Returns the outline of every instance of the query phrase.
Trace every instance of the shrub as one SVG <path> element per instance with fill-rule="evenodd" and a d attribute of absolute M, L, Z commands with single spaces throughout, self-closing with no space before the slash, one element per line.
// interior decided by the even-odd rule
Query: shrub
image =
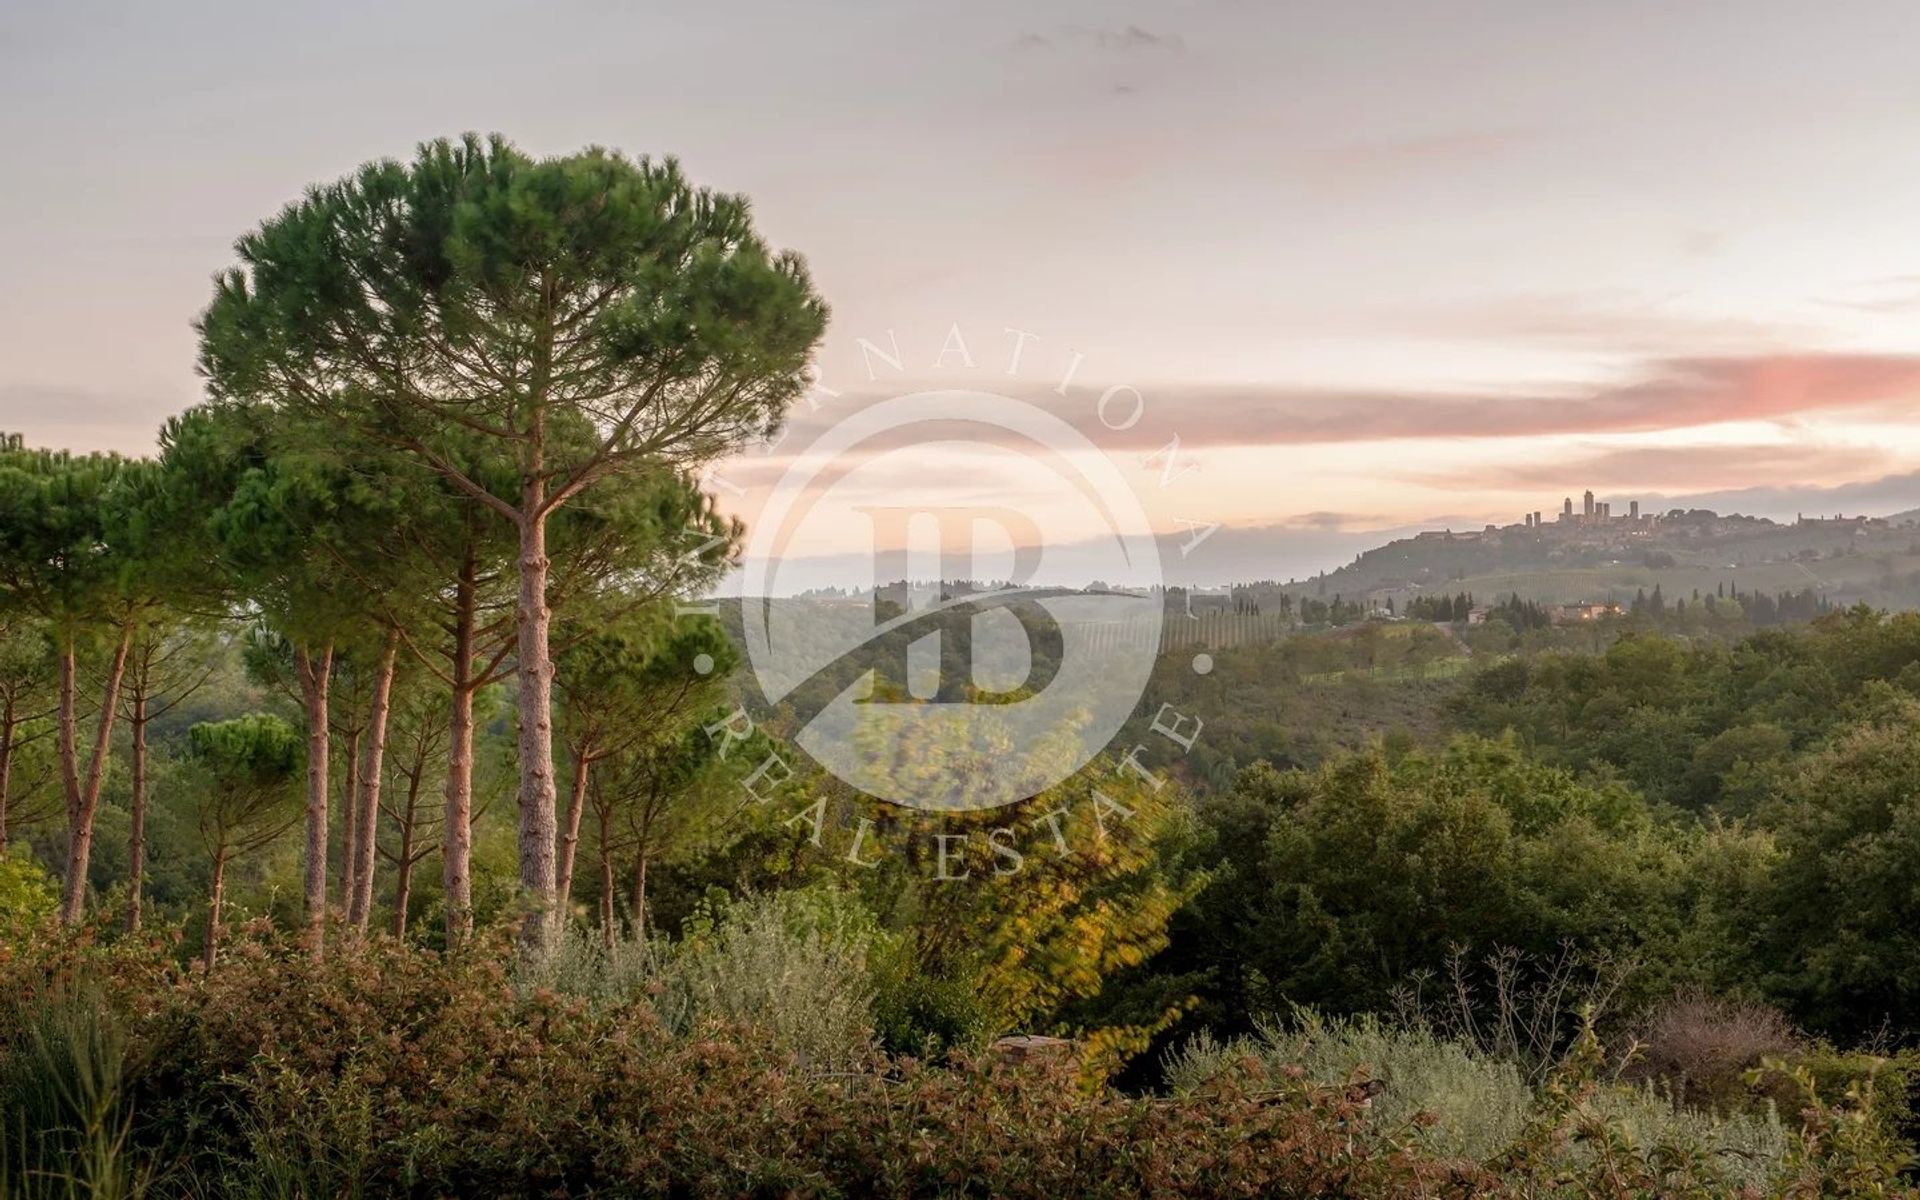
<path fill-rule="evenodd" d="M 541 988 L 522 993 L 499 966 L 499 940 L 450 959 L 382 943 L 332 954 L 318 965 L 284 944 L 241 940 L 218 972 L 181 981 L 142 1030 L 157 1052 L 140 1079 L 139 1138 L 152 1152 L 191 1157 L 191 1174 L 230 1191 L 319 1195 L 799 1195 L 1214 1196 L 1227 1192 L 1306 1197 L 1356 1189 L 1388 1194 L 1453 1171 L 1402 1146 L 1350 1138 L 1365 1115 L 1338 1090 L 1299 1085 L 1256 1097 L 1225 1086 L 1172 1104 L 1077 1091 L 1070 1064 L 1021 1067 L 961 1060 L 938 1068 L 872 1057 L 833 1074 L 802 1068 L 794 1055 L 748 1029 L 677 1036 L 642 1003 L 588 1003 Z M 764 919 L 734 915 L 724 920 L 749 947 L 771 944 Z"/>
<path fill-rule="evenodd" d="M 1715 1113 L 1686 1107 L 1650 1082 L 1635 1086 L 1609 1086 L 1596 1089 L 1586 1105 L 1586 1114 L 1615 1133 L 1625 1144 L 1645 1151 L 1678 1148 L 1712 1162 L 1715 1171 L 1739 1186 L 1760 1190 L 1786 1167 L 1791 1136 L 1770 1103 L 1756 1112 Z"/>
<path fill-rule="evenodd" d="M 512 978 L 516 989 L 524 999 L 542 988 L 600 1005 L 625 1003 L 646 995 L 659 974 L 665 946 L 654 941 L 621 933 L 609 940 L 600 931 L 579 923 L 569 923 L 548 956 L 515 962 Z"/>
<path fill-rule="evenodd" d="M 646 1001 L 673 1034 L 686 1037 L 708 1026 L 749 1028 L 806 1064 L 834 1070 L 868 1057 L 874 1042 L 874 991 L 868 957 L 881 938 L 865 911 L 838 893 L 795 891 L 731 901 L 715 896 L 698 907 L 681 941 L 616 937 L 609 945 L 599 932 L 573 926 L 548 958 L 515 970 L 515 984 L 523 996 L 540 987 L 601 1006 Z"/>
<path fill-rule="evenodd" d="M 1302 1009 L 1290 1021 L 1263 1023 L 1257 1036 L 1224 1042 L 1202 1035 L 1168 1057 L 1167 1074 L 1176 1091 L 1192 1094 L 1216 1078 L 1250 1069 L 1258 1080 L 1282 1079 L 1291 1068 L 1316 1085 L 1356 1087 L 1363 1081 L 1374 1081 L 1370 1126 L 1378 1137 L 1404 1136 L 1418 1128 L 1420 1145 L 1446 1158 L 1496 1162 L 1545 1128 L 1554 1151 L 1542 1154 L 1538 1166 L 1554 1174 L 1610 1168 L 1593 1150 L 1593 1138 L 1603 1136 L 1615 1151 L 1642 1157 L 1675 1153 L 1703 1160 L 1701 1176 L 1724 1177 L 1735 1187 L 1760 1187 L 1782 1168 L 1788 1153 L 1788 1134 L 1771 1112 L 1722 1116 L 1680 1108 L 1650 1084 L 1616 1087 L 1603 1076 L 1599 1060 L 1577 1103 L 1557 1111 L 1552 1103 L 1554 1088 L 1568 1088 L 1566 1064 L 1551 1073 L 1540 1096 L 1528 1085 L 1518 1064 L 1465 1043 L 1440 1038 L 1424 1026 L 1395 1026 L 1370 1017 L 1332 1021 Z"/>
<path fill-rule="evenodd" d="M 24 856 L 0 854 L 0 937 L 17 938 L 44 922 L 52 913 L 58 901 L 58 888 L 52 876 L 36 862 Z"/>
<path fill-rule="evenodd" d="M 1325 1086 L 1298 1069 L 1221 1071 L 1185 1094 L 1154 1099 L 1083 1087 L 1072 1063 L 954 1057 L 940 1065 L 875 1055 L 823 1072 L 759 1028 L 699 1023 L 676 1033 L 643 997 L 586 999 L 513 979 L 506 932 L 489 933 L 444 956 L 382 939 L 336 947 L 318 964 L 291 942 L 258 930 L 242 934 L 214 972 L 141 974 L 113 952 L 66 935 L 43 944 L 45 964 L 0 953 L 9 978 L 53 978 L 97 956 L 100 993 L 86 1011 L 113 1015 L 125 1045 L 121 1112 L 130 1114 L 128 1154 L 171 1195 L 300 1196 L 598 1195 L 603 1196 L 1347 1196 L 1734 1195 L 1709 1150 L 1640 1145 L 1598 1102 L 1588 1038 L 1576 1043 L 1575 1076 L 1557 1072 L 1502 1171 L 1435 1153 L 1341 1080 Z M 1831 1194 L 1905 1194 L 1892 1181 L 1893 1150 L 1873 1123 L 1870 1092 L 1828 1109 L 1792 1151 L 1790 1184 L 1835 1185 Z M 698 954 L 721 954 L 729 926 L 747 947 L 770 944 L 778 906 L 753 904 L 692 935 Z M 1395 1037 L 1325 1025 L 1314 1035 L 1331 1072 L 1355 1049 L 1391 1060 Z M 10 1022 L 0 1063 L 13 1087 L 32 1021 Z M 805 927 L 819 913 L 786 912 Z"/>
<path fill-rule="evenodd" d="M 1748 1106 L 1752 1097 L 1745 1076 L 1765 1059 L 1787 1056 L 1798 1048 L 1799 1040 L 1789 1021 L 1773 1007 L 1754 1001 L 1723 1000 L 1690 990 L 1651 1010 L 1642 1018 L 1634 1035 L 1640 1046 L 1640 1055 L 1630 1070 L 1634 1078 L 1658 1081 L 1662 1088 L 1690 1106 L 1724 1112 Z"/>
<path fill-rule="evenodd" d="M 1532 1093 L 1513 1063 L 1489 1057 L 1458 1042 L 1441 1040 L 1426 1030 L 1389 1025 L 1370 1017 L 1331 1021 L 1308 1010 L 1299 1010 L 1291 1021 L 1261 1023 L 1257 1036 L 1221 1043 L 1203 1034 L 1171 1055 L 1166 1066 L 1170 1084 L 1177 1092 L 1189 1092 L 1248 1058 L 1270 1079 L 1288 1065 L 1300 1067 L 1308 1080 L 1330 1087 L 1374 1079 L 1384 1086 L 1372 1100 L 1374 1127 L 1388 1132 L 1412 1126 L 1418 1113 L 1431 1114 L 1425 1142 L 1443 1156 L 1487 1160 L 1513 1141 L 1533 1113 Z"/>
<path fill-rule="evenodd" d="M 954 1050 L 983 1050 L 994 1034 L 994 1026 L 986 1005 L 970 982 L 963 979 L 933 979 L 916 971 L 911 963 L 902 961 L 881 971 L 875 1003 L 875 1030 L 881 1046 L 891 1052 L 935 1059 Z"/>
<path fill-rule="evenodd" d="M 1848 1086 L 1843 1103 L 1829 1104 L 1821 1093 L 1814 1071 L 1805 1065 L 1794 1067 L 1773 1059 L 1754 1072 L 1755 1082 L 1766 1076 L 1787 1078 L 1798 1090 L 1802 1099 L 1800 1135 L 1789 1145 L 1787 1168 L 1779 1182 L 1778 1194 L 1795 1198 L 1911 1195 L 1911 1190 L 1901 1185 L 1900 1176 L 1911 1169 L 1915 1161 L 1912 1150 L 1897 1139 L 1877 1110 L 1880 1093 L 1878 1072 L 1871 1071 Z"/>
<path fill-rule="evenodd" d="M 1887 1135 L 1910 1138 L 1913 1130 L 1913 1094 L 1920 1077 L 1920 1054 L 1910 1050 L 1885 1055 L 1839 1050 L 1821 1041 L 1802 1038 L 1780 1012 L 1759 1002 L 1722 1000 L 1690 991 L 1649 1012 L 1637 1025 L 1638 1057 L 1626 1070 L 1629 1077 L 1652 1085 L 1690 1107 L 1723 1113 L 1744 1112 L 1766 1119 L 1776 1113 L 1794 1127 L 1805 1123 L 1809 1097 L 1799 1076 L 1804 1071 L 1816 1097 L 1841 1097 L 1868 1086 L 1874 1093 L 1873 1113 Z"/>
<path fill-rule="evenodd" d="M 1583 951 L 1564 943 L 1554 955 L 1530 955 L 1512 948 L 1500 948 L 1476 962 L 1462 946 L 1448 952 L 1443 985 L 1429 989 L 1438 977 L 1418 971 L 1392 993 L 1397 1016 L 1406 1026 L 1432 1029 L 1446 1039 L 1470 1046 L 1485 1058 L 1518 1064 L 1530 1084 L 1538 1085 L 1560 1067 L 1563 1054 L 1582 1029 L 1603 1020 L 1639 964 L 1606 951 Z"/>
<path fill-rule="evenodd" d="M 685 1035 L 709 1024 L 753 1028 L 806 1065 L 840 1070 L 870 1056 L 873 1045 L 874 992 L 867 957 L 877 935 L 859 911 L 807 899 L 804 893 L 785 893 L 725 907 L 709 920 L 694 923 L 687 937 L 666 955 L 654 989 L 653 1006 L 669 1030 Z"/>
<path fill-rule="evenodd" d="M 1791 1167 L 1789 1141 L 1774 1120 L 1759 1122 L 1747 1116 L 1725 1119 L 1680 1109 L 1650 1088 L 1621 1087 L 1607 1074 L 1608 1058 L 1588 1022 L 1539 1090 L 1535 1116 L 1512 1146 L 1490 1164 L 1503 1174 L 1533 1181 L 1549 1194 L 1682 1197 L 1756 1196 L 1776 1185 Z"/>

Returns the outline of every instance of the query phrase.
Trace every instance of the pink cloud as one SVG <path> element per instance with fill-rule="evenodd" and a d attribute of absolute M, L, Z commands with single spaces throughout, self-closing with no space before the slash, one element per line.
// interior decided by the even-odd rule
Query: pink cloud
<path fill-rule="evenodd" d="M 1632 382 L 1608 386 L 1548 385 L 1470 393 L 1432 393 L 1281 386 L 1144 386 L 1145 416 L 1124 431 L 1104 427 L 1095 410 L 1101 388 L 1091 385 L 1060 396 L 1039 386 L 1015 394 L 1054 413 L 1106 450 L 1155 450 L 1177 435 L 1184 447 L 1296 446 L 1406 439 L 1497 439 L 1559 435 L 1656 432 L 1740 421 L 1785 421 L 1814 414 L 1844 411 L 1897 420 L 1911 415 L 1920 399 L 1920 355 L 1782 354 L 1774 355 L 1672 358 L 1651 361 Z M 833 422 L 867 403 L 941 384 L 904 383 L 883 395 L 846 395 L 796 419 L 777 453 L 795 452 Z M 936 435 L 992 439 L 992 431 L 970 425 L 958 408 L 949 427 L 911 430 L 913 441 Z"/>

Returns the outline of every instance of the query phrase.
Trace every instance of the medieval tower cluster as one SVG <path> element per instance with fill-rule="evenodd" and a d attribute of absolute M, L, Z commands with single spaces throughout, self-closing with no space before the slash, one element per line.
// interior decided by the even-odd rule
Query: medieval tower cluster
<path fill-rule="evenodd" d="M 1576 513 L 1572 496 L 1566 497 L 1558 517 L 1558 523 L 1569 525 L 1597 525 L 1623 521 L 1637 524 L 1643 521 L 1639 501 L 1630 501 L 1627 516 L 1617 519 L 1611 511 L 1611 502 L 1597 501 L 1591 489 L 1583 493 L 1581 509 Z M 1530 529 L 1545 526 L 1542 512 L 1537 510 L 1523 514 L 1523 524 Z M 1651 524 L 1653 518 L 1647 516 L 1646 521 Z"/>

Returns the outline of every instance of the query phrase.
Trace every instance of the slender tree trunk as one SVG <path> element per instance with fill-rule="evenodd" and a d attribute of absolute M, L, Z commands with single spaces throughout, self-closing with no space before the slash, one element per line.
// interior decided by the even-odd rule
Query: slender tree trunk
<path fill-rule="evenodd" d="M 399 853 L 396 862 L 392 924 L 392 933 L 397 938 L 404 937 L 408 922 L 408 911 L 410 903 L 411 880 L 414 864 L 413 852 L 415 827 L 414 810 L 410 799 L 407 818 L 400 825 Z"/>
<path fill-rule="evenodd" d="M 58 708 L 57 713 L 57 755 L 69 827 L 75 821 L 81 794 L 81 784 L 78 770 L 77 653 L 73 640 L 70 636 L 63 640 L 61 648 Z"/>
<path fill-rule="evenodd" d="M 556 926 L 556 793 L 553 758 L 550 633 L 551 614 L 547 601 L 549 567 L 546 545 L 545 486 L 536 474 L 530 474 L 524 487 L 519 556 L 518 643 L 520 785 L 519 790 L 519 856 L 521 885 L 533 909 L 523 928 L 523 943 L 543 954 L 551 947 Z"/>
<path fill-rule="evenodd" d="M 611 954 L 616 944 L 617 913 L 614 896 L 615 888 L 614 870 L 610 845 L 609 813 L 603 807 L 598 814 L 599 841 L 598 860 L 601 892 L 600 903 L 600 913 L 604 946 Z"/>
<path fill-rule="evenodd" d="M 224 849 L 215 854 L 208 922 L 203 958 L 205 969 L 210 972 L 215 964 L 221 929 L 221 912 L 223 900 L 226 853 Z"/>
<path fill-rule="evenodd" d="M 392 933 L 395 938 L 404 938 L 408 925 L 413 862 L 403 859 L 397 866 L 394 904 L 395 908 L 392 919 Z"/>
<path fill-rule="evenodd" d="M 348 730 L 344 758 L 348 772 L 343 788 L 341 808 L 345 825 L 342 837 L 342 867 L 339 885 L 339 910 L 343 920 L 349 915 L 355 891 L 359 840 L 358 803 L 361 775 L 361 750 L 363 730 L 360 726 Z"/>
<path fill-rule="evenodd" d="M 324 648 L 317 659 L 310 657 L 304 650 L 296 651 L 296 666 L 302 690 L 308 728 L 307 801 L 305 837 L 304 898 L 306 937 L 311 954 L 317 959 L 324 955 L 327 896 L 330 731 L 329 693 L 333 653 L 331 646 Z"/>
<path fill-rule="evenodd" d="M 649 856 L 643 847 L 636 856 L 636 867 L 633 881 L 632 900 L 633 921 L 637 937 L 643 939 L 646 935 L 647 922 L 646 913 Z"/>
<path fill-rule="evenodd" d="M 471 554 L 462 565 L 457 587 L 450 707 L 448 766 L 442 831 L 443 881 L 447 946 L 462 944 L 471 934 L 473 926 L 470 870 L 475 687 L 473 680 L 475 645 L 476 568 Z"/>
<path fill-rule="evenodd" d="M 566 817 L 566 830 L 560 841 L 556 881 L 557 906 L 563 925 L 570 907 L 571 891 L 592 760 L 584 749 L 574 754 L 574 771 Z"/>
<path fill-rule="evenodd" d="M 142 919 L 143 885 L 145 846 L 144 830 L 147 808 L 147 698 L 143 687 L 134 694 L 130 723 L 132 743 L 132 786 L 129 837 L 129 891 L 127 927 L 130 932 L 139 930 Z"/>
<path fill-rule="evenodd" d="M 62 666 L 61 756 L 63 778 L 67 786 L 69 841 L 66 876 L 61 911 L 62 924 L 76 924 L 83 915 L 95 816 L 108 758 L 122 679 L 131 643 L 132 626 L 125 626 L 112 658 L 103 689 L 103 698 L 84 785 L 80 781 L 77 762 L 76 659 L 72 640 L 67 641 Z"/>
<path fill-rule="evenodd" d="M 400 629 L 394 627 L 389 629 L 375 681 L 365 744 L 365 760 L 361 770 L 354 885 L 349 908 L 349 920 L 355 929 L 365 931 L 370 923 L 379 805 L 382 788 L 392 690 L 400 645 Z"/>
<path fill-rule="evenodd" d="M 0 711 L 0 859 L 5 856 L 9 847 L 9 822 L 11 799 L 11 777 L 18 721 L 13 697 L 9 695 Z"/>

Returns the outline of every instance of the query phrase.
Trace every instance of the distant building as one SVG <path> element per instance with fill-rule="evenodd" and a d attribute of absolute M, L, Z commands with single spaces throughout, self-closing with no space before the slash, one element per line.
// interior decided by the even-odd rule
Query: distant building
<path fill-rule="evenodd" d="M 1571 497 L 1566 497 L 1563 502 L 1563 508 L 1560 520 L 1564 522 L 1570 522 L 1573 518 L 1574 514 L 1573 509 L 1573 503 Z"/>
<path fill-rule="evenodd" d="M 1569 604 L 1557 606 L 1552 612 L 1552 620 L 1557 624 L 1571 624 L 1596 620 L 1619 614 L 1620 608 L 1618 604 L 1610 602 Z"/>
<path fill-rule="evenodd" d="M 1639 501 L 1635 500 L 1630 503 L 1629 513 L 1630 519 L 1637 522 L 1640 518 L 1640 506 Z"/>
<path fill-rule="evenodd" d="M 1858 529 L 1870 526 L 1883 526 L 1888 523 L 1882 518 L 1873 518 L 1862 515 L 1849 517 L 1836 513 L 1832 518 L 1813 517 L 1797 514 L 1796 525 L 1807 526 L 1818 526 L 1826 528 L 1847 528 Z"/>
<path fill-rule="evenodd" d="M 1583 503 L 1583 515 L 1590 523 L 1595 515 L 1595 499 L 1594 494 L 1590 489 L 1584 492 Z"/>

